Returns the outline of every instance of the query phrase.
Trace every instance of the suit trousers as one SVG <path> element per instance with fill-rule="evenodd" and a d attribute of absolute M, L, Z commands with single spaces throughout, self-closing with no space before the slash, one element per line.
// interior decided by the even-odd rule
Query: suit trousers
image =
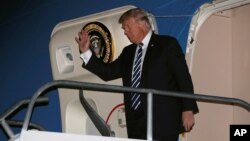
<path fill-rule="evenodd" d="M 128 138 L 137 139 L 141 139 L 146 140 L 147 138 L 147 120 L 145 112 L 140 108 L 131 113 L 132 114 L 134 118 L 133 119 L 135 120 L 130 121 L 130 125 L 134 125 L 132 126 L 130 126 L 128 130 Z M 153 136 L 153 140 L 156 141 L 178 141 L 178 138 L 179 134 L 169 134 L 165 133 L 167 134 L 160 136 Z"/>

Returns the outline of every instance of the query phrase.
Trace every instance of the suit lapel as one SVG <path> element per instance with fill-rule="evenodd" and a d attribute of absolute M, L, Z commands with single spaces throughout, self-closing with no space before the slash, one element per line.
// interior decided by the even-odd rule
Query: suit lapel
<path fill-rule="evenodd" d="M 155 49 L 157 49 L 156 44 L 156 35 L 153 33 L 149 42 L 145 56 L 143 66 L 145 63 L 145 65 L 152 59 L 154 58 L 151 58 L 153 54 L 154 56 L 155 52 Z"/>
<path fill-rule="evenodd" d="M 155 43 L 155 41 L 156 35 L 153 33 L 149 42 L 146 53 L 144 59 L 142 70 L 142 74 L 140 75 L 142 75 L 141 84 L 142 87 L 145 87 L 145 82 L 147 82 L 147 77 L 149 73 L 147 72 L 150 70 L 151 62 L 153 61 L 154 57 L 157 47 Z"/>

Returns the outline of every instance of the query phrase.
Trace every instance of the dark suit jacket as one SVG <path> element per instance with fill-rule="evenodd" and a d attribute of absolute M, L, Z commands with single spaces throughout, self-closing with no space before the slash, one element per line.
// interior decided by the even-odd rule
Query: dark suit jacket
<path fill-rule="evenodd" d="M 181 92 L 193 93 L 193 84 L 186 64 L 185 57 L 176 39 L 174 37 L 157 35 L 153 33 L 148 46 L 142 69 L 141 81 L 140 88 L 149 88 L 161 90 Z M 154 139 L 164 138 L 165 135 L 170 134 L 177 134 L 183 131 L 182 122 L 182 111 L 192 110 L 195 114 L 199 111 L 196 103 L 194 100 L 160 96 L 154 96 L 153 101 L 153 133 Z M 133 61 L 137 45 L 132 44 L 124 48 L 122 52 L 118 58 L 110 64 L 106 64 L 99 60 L 93 55 L 86 66 L 82 65 L 84 67 L 106 81 L 121 78 L 124 86 L 131 87 L 131 77 Z M 141 134 L 142 131 L 146 138 L 146 109 L 147 105 L 146 96 L 142 96 L 142 107 L 139 114 L 134 112 L 130 107 L 130 93 L 124 93 L 124 99 L 126 110 L 126 115 L 128 136 L 132 138 L 136 138 L 136 134 Z"/>

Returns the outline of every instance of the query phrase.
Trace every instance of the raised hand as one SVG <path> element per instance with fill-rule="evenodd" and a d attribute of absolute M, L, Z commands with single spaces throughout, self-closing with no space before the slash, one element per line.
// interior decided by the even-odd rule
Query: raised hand
<path fill-rule="evenodd" d="M 79 32 L 78 33 L 78 37 L 75 37 L 76 42 L 77 42 L 79 47 L 79 51 L 82 53 L 86 52 L 89 48 L 90 46 L 90 38 L 87 32 L 83 30 Z"/>

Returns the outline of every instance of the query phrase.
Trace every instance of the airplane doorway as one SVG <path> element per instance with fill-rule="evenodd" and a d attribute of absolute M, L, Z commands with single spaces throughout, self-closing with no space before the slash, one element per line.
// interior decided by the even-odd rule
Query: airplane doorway
<path fill-rule="evenodd" d="M 249 48 L 250 40 L 249 41 L 250 33 L 250 19 L 249 15 L 250 11 L 250 4 L 235 7 L 225 10 L 216 12 L 209 16 L 200 27 L 199 31 L 196 31 L 195 45 L 189 48 L 188 48 L 186 56 L 194 83 L 195 93 L 236 98 L 240 98 L 247 101 L 250 101 L 250 95 L 249 97 L 250 87 L 249 88 L 250 80 L 250 46 Z M 192 132 L 188 136 L 188 140 L 201 140 L 205 141 L 216 140 L 223 140 L 221 141 L 229 140 L 229 129 L 231 124 L 250 124 L 250 116 L 249 112 L 239 107 L 203 102 L 198 102 L 200 112 L 196 117 L 196 125 Z"/>

